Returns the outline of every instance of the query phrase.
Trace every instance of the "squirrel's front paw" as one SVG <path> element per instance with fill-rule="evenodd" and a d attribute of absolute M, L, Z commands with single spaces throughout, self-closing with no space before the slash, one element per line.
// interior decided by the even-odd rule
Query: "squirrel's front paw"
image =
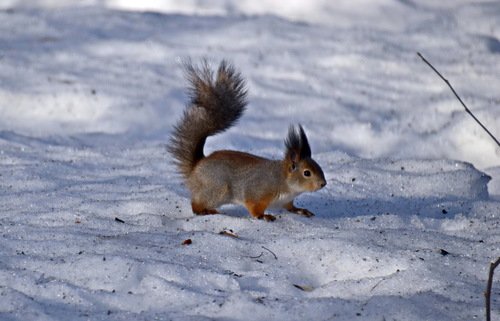
<path fill-rule="evenodd" d="M 302 216 L 310 217 L 315 216 L 315 214 L 308 210 L 304 208 L 300 208 L 297 212 L 297 214 L 304 215 Z"/>
<path fill-rule="evenodd" d="M 290 212 L 297 214 L 302 215 L 306 217 L 310 217 L 315 216 L 315 214 L 308 210 L 304 208 L 299 208 L 294 206 L 292 202 L 290 202 L 283 207 Z"/>
<path fill-rule="evenodd" d="M 292 212 L 306 217 L 311 217 L 316 215 L 307 209 L 303 208 L 294 208 L 294 209 L 290 211 Z"/>

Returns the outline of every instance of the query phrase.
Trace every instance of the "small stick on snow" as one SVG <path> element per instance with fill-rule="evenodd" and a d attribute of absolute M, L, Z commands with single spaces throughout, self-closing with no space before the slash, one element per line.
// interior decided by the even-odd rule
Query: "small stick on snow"
<path fill-rule="evenodd" d="M 278 260 L 278 258 L 274 252 L 273 252 L 269 249 L 263 246 L 261 246 L 262 248 L 268 251 L 273 255 L 276 260 Z"/>
<path fill-rule="evenodd" d="M 259 259 L 257 258 L 263 257 L 261 256 L 265 253 L 261 252 L 260 255 L 256 256 L 248 256 L 248 258 L 255 259 Z"/>
<path fill-rule="evenodd" d="M 305 292 L 311 292 L 315 289 L 311 286 L 303 285 L 293 284 L 293 286 Z"/>
<path fill-rule="evenodd" d="M 377 282 L 371 289 L 370 292 L 371 292 L 384 281 L 387 279 L 383 278 Z"/>
<path fill-rule="evenodd" d="M 500 143 L 494 135 L 481 123 L 469 109 L 462 100 L 454 89 L 450 83 L 434 66 L 421 55 L 421 53 L 417 52 L 417 54 L 435 73 L 446 83 L 460 103 L 461 103 L 465 110 L 486 132 L 496 143 L 500 148 Z"/>
<path fill-rule="evenodd" d="M 500 265 L 500 257 L 498 257 L 496 261 L 490 263 L 489 275 L 487 284 L 487 288 L 484 294 L 485 295 L 486 313 L 486 319 L 487 321 L 491 321 L 491 291 L 492 287 L 494 270 L 496 269 L 496 267 Z"/>

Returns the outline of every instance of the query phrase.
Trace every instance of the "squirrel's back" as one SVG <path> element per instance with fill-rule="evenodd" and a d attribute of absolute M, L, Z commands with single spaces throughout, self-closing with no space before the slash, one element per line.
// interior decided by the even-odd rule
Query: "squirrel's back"
<path fill-rule="evenodd" d="M 245 110 L 247 93 L 244 80 L 231 64 L 222 60 L 215 76 L 205 60 L 200 67 L 196 67 L 190 62 L 186 62 L 184 66 L 187 79 L 189 83 L 189 92 L 190 102 L 181 119 L 174 128 L 168 148 L 173 157 L 174 161 L 183 177 L 187 179 L 198 162 L 204 157 L 203 149 L 207 137 L 217 134 L 231 127 L 241 116 Z"/>

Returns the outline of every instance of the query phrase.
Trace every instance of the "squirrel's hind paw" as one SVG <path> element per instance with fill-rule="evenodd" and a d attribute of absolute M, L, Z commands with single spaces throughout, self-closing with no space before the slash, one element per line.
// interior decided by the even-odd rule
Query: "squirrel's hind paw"
<path fill-rule="evenodd" d="M 208 215 L 221 214 L 215 209 L 205 208 L 205 207 L 195 203 L 192 203 L 192 211 L 197 215 Z"/>
<path fill-rule="evenodd" d="M 272 215 L 266 214 L 262 215 L 264 216 L 257 218 L 259 219 L 263 219 L 269 222 L 275 221 L 276 219 L 276 217 Z"/>

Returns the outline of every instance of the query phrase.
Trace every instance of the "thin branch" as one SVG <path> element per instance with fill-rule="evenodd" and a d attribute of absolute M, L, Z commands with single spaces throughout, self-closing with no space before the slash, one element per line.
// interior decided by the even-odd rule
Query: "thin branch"
<path fill-rule="evenodd" d="M 274 252 L 273 252 L 269 249 L 263 246 L 260 247 L 266 250 L 270 253 L 272 254 L 276 261 L 277 259 L 278 261 L 278 258 Z M 264 252 L 261 252 L 260 255 L 256 256 L 246 256 L 249 258 L 253 259 L 257 259 L 263 256 Z"/>
<path fill-rule="evenodd" d="M 271 251 L 271 250 L 263 246 L 261 246 L 262 248 L 268 251 L 274 256 L 275 260 L 278 260 L 278 258 L 275 253 Z"/>
<path fill-rule="evenodd" d="M 370 292 L 371 292 L 384 281 L 387 279 L 383 278 L 377 282 L 371 289 Z"/>
<path fill-rule="evenodd" d="M 263 257 L 261 256 L 265 253 L 263 252 L 261 252 L 260 255 L 256 256 L 249 256 L 247 257 L 253 259 L 257 259 L 261 257 Z"/>
<path fill-rule="evenodd" d="M 291 284 L 295 287 L 305 292 L 312 292 L 314 289 L 314 287 L 305 285 Z"/>
<path fill-rule="evenodd" d="M 491 321 L 491 291 L 492 287 L 494 270 L 496 269 L 496 267 L 500 265 L 500 257 L 498 257 L 496 261 L 490 263 L 489 275 L 487 284 L 487 288 L 484 294 L 485 295 L 486 315 L 486 319 L 487 321 Z"/>
<path fill-rule="evenodd" d="M 467 113 L 472 117 L 495 142 L 500 148 L 500 143 L 496 137 L 483 125 L 469 109 L 462 100 L 454 89 L 450 83 L 437 69 L 418 52 L 417 53 L 417 54 L 435 73 L 446 83 L 453 93 L 458 100 L 464 108 Z"/>

